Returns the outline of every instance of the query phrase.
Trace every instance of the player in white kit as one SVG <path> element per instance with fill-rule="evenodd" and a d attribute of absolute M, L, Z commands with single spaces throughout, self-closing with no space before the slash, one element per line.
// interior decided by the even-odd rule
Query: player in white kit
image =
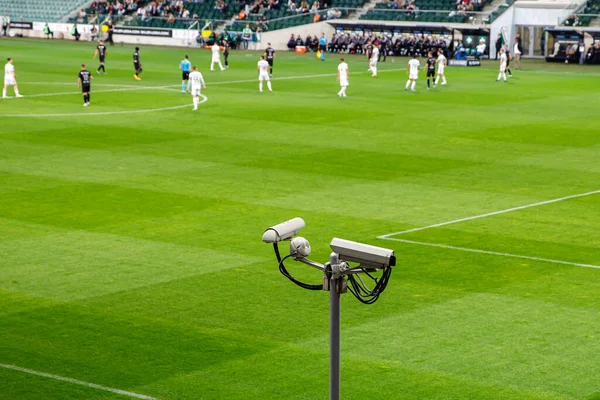
<path fill-rule="evenodd" d="M 411 86 L 411 92 L 415 92 L 416 81 L 418 80 L 418 75 L 420 68 L 420 63 L 415 54 L 412 59 L 408 62 L 407 71 L 409 78 L 406 84 L 405 89 L 406 91 Z M 412 82 L 412 87 L 411 84 Z"/>
<path fill-rule="evenodd" d="M 507 66 L 507 57 L 505 51 L 504 53 L 504 49 L 500 49 L 499 54 L 500 52 L 500 69 L 499 74 L 497 80 L 498 81 L 502 78 L 504 82 L 507 82 L 506 70 Z"/>
<path fill-rule="evenodd" d="M 436 61 L 437 65 L 437 74 L 436 79 L 434 83 L 434 87 L 437 85 L 441 77 L 442 81 L 441 85 L 446 85 L 447 83 L 444 72 L 447 65 L 447 60 L 443 53 L 441 49 L 438 49 L 438 57 Z"/>
<path fill-rule="evenodd" d="M 19 94 L 18 88 L 16 80 L 16 75 L 14 71 L 13 61 L 12 58 L 8 58 L 5 66 L 4 85 L 2 94 L 2 98 L 7 99 L 7 89 L 9 86 L 13 86 L 14 92 L 16 97 L 19 98 L 24 97 Z"/>
<path fill-rule="evenodd" d="M 211 47 L 212 55 L 212 59 L 211 64 L 210 71 L 214 71 L 214 64 L 218 62 L 219 68 L 220 66 L 221 71 L 225 70 L 221 62 L 220 48 L 218 44 L 215 41 L 215 44 Z"/>
<path fill-rule="evenodd" d="M 263 55 L 262 55 L 260 60 L 257 65 L 257 68 L 259 72 L 259 88 L 260 92 L 263 92 L 263 81 L 266 81 L 269 91 L 272 92 L 272 88 L 269 73 L 270 64 L 265 60 L 265 56 Z"/>
<path fill-rule="evenodd" d="M 338 66 L 337 80 L 339 81 L 341 89 L 338 93 L 338 96 L 343 98 L 347 97 L 346 90 L 349 85 L 349 69 L 348 65 L 342 57 Z"/>
<path fill-rule="evenodd" d="M 207 89 L 206 88 L 205 82 L 202 75 L 198 70 L 197 66 L 192 66 L 192 72 L 189 74 L 188 85 L 187 91 L 190 92 L 193 97 L 193 103 L 194 107 L 193 109 L 195 112 L 198 108 L 199 103 L 199 99 L 201 95 L 201 88 Z"/>
<path fill-rule="evenodd" d="M 371 57 L 369 61 L 369 69 L 372 73 L 372 77 L 376 77 L 377 75 L 377 64 L 379 56 L 380 48 L 376 45 L 374 45 Z"/>

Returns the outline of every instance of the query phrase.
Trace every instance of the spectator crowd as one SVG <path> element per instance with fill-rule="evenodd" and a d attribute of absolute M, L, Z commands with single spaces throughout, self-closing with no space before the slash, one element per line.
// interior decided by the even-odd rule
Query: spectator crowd
<path fill-rule="evenodd" d="M 263 32 L 269 30 L 269 23 L 268 19 L 265 15 L 267 11 L 276 10 L 285 10 L 284 17 L 289 17 L 299 15 L 314 15 L 313 21 L 316 22 L 326 19 L 330 20 L 340 18 L 343 13 L 337 8 L 333 8 L 325 1 L 314 0 L 311 4 L 305 0 L 270 0 L 245 0 L 246 2 L 237 17 L 238 21 L 248 20 L 252 27 L 257 32 Z M 250 14 L 258 15 L 254 21 L 249 21 Z M 324 9 L 328 11 L 323 13 Z"/>
<path fill-rule="evenodd" d="M 442 39 L 437 39 L 427 36 L 417 36 L 413 35 L 409 36 L 399 35 L 394 36 L 388 35 L 364 34 L 336 33 L 327 41 L 327 52 L 334 53 L 365 54 L 369 45 L 376 45 L 380 47 L 380 53 L 383 58 L 389 55 L 400 56 L 409 56 L 416 55 L 420 57 L 426 56 L 428 51 L 436 51 L 440 48 L 446 54 L 450 43 Z M 319 47 L 319 37 L 309 35 L 304 39 L 299 35 L 292 34 L 287 43 L 287 47 L 292 51 L 297 46 L 306 46 L 309 51 L 317 51 Z"/>

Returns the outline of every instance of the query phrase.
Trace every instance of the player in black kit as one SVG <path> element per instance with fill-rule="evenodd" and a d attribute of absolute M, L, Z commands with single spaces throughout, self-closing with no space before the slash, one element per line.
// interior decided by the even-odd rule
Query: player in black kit
<path fill-rule="evenodd" d="M 136 47 L 133 55 L 134 69 L 135 69 L 134 78 L 139 81 L 140 80 L 139 75 L 142 71 L 142 66 L 140 60 L 140 58 L 139 47 Z"/>
<path fill-rule="evenodd" d="M 228 68 L 229 68 L 228 62 L 228 58 L 230 49 L 230 45 L 229 40 L 225 39 L 224 38 L 222 42 L 223 50 L 224 62 L 226 70 Z"/>
<path fill-rule="evenodd" d="M 82 89 L 83 96 L 84 102 L 83 107 L 89 107 L 90 103 L 91 80 L 93 77 L 89 71 L 87 71 L 85 64 L 81 64 L 81 70 L 78 75 L 78 87 Z"/>
<path fill-rule="evenodd" d="M 104 74 L 106 74 L 105 65 L 105 60 L 107 53 L 107 49 L 103 41 L 99 41 L 99 43 L 96 49 L 93 59 L 95 60 L 98 55 L 99 57 L 100 65 L 97 70 L 97 73 L 100 74 L 100 70 L 102 70 Z"/>
<path fill-rule="evenodd" d="M 373 50 L 373 45 L 369 39 L 367 46 L 366 44 L 365 49 L 365 53 L 367 57 L 368 61 L 369 60 L 372 58 Z"/>
<path fill-rule="evenodd" d="M 428 58 L 426 63 L 427 71 L 427 90 L 431 89 L 430 88 L 431 81 L 434 79 L 435 75 L 435 68 L 436 60 L 433 58 L 431 50 L 428 53 Z"/>
<path fill-rule="evenodd" d="M 270 43 L 268 43 L 264 54 L 265 58 L 268 63 L 270 67 L 270 76 L 272 76 L 273 70 L 273 66 L 275 54 L 275 49 L 272 48 Z"/>

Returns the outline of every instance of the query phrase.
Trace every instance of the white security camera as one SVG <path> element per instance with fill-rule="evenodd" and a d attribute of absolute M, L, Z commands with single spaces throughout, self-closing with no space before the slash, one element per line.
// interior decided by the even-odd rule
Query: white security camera
<path fill-rule="evenodd" d="M 371 269 L 380 269 L 397 265 L 396 264 L 396 259 L 393 250 L 346 240 L 337 238 L 335 238 L 331 241 L 330 246 L 334 252 L 338 254 L 340 259 L 344 261 L 360 263 L 361 266 Z"/>
<path fill-rule="evenodd" d="M 297 217 L 274 226 L 266 229 L 264 233 L 262 238 L 263 242 L 270 243 L 275 243 L 286 240 L 290 239 L 299 232 L 299 230 L 305 226 L 305 223 L 303 219 Z"/>
<path fill-rule="evenodd" d="M 311 252 L 311 247 L 309 241 L 302 237 L 294 237 L 290 243 L 290 255 L 296 260 L 305 258 L 309 256 Z"/>

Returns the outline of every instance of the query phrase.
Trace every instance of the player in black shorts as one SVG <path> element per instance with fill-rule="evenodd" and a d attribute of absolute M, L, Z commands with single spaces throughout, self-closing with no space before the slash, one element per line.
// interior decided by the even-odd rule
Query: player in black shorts
<path fill-rule="evenodd" d="M 512 55 L 511 55 L 509 46 L 507 45 L 505 45 L 504 51 L 506 55 L 507 62 L 506 65 L 506 73 L 508 73 L 508 77 L 512 77 L 512 72 L 510 68 L 510 60 L 512 59 Z"/>
<path fill-rule="evenodd" d="M 365 53 L 366 55 L 368 60 L 370 60 L 372 58 L 373 50 L 373 45 L 370 40 L 369 40 L 365 48 Z"/>
<path fill-rule="evenodd" d="M 426 64 L 427 70 L 427 90 L 431 89 L 430 88 L 431 81 L 434 79 L 435 75 L 435 68 L 436 60 L 434 59 L 431 51 L 429 51 L 427 60 Z"/>
<path fill-rule="evenodd" d="M 140 59 L 139 47 L 136 47 L 133 55 L 134 69 L 135 69 L 134 78 L 139 81 L 140 80 L 139 75 L 142 71 L 142 67 Z"/>
<path fill-rule="evenodd" d="M 229 68 L 228 62 L 228 58 L 230 49 L 230 44 L 228 39 L 223 39 L 222 43 L 224 60 L 225 67 L 226 69 Z"/>
<path fill-rule="evenodd" d="M 270 43 L 268 43 L 264 54 L 265 58 L 268 63 L 270 67 L 270 76 L 272 76 L 273 70 L 273 66 L 275 54 L 275 49 L 272 48 Z"/>
<path fill-rule="evenodd" d="M 84 102 L 83 106 L 87 108 L 90 104 L 91 78 L 92 80 L 93 78 L 92 74 L 86 69 L 85 63 L 81 65 L 81 70 L 78 75 L 78 87 L 82 89 L 83 96 Z"/>
<path fill-rule="evenodd" d="M 96 49 L 93 59 L 95 60 L 98 55 L 99 57 L 100 65 L 97 70 L 97 73 L 100 74 L 100 70 L 102 70 L 104 74 L 106 74 L 105 65 L 105 60 L 107 53 L 107 49 L 103 41 L 99 41 L 99 43 Z"/>

